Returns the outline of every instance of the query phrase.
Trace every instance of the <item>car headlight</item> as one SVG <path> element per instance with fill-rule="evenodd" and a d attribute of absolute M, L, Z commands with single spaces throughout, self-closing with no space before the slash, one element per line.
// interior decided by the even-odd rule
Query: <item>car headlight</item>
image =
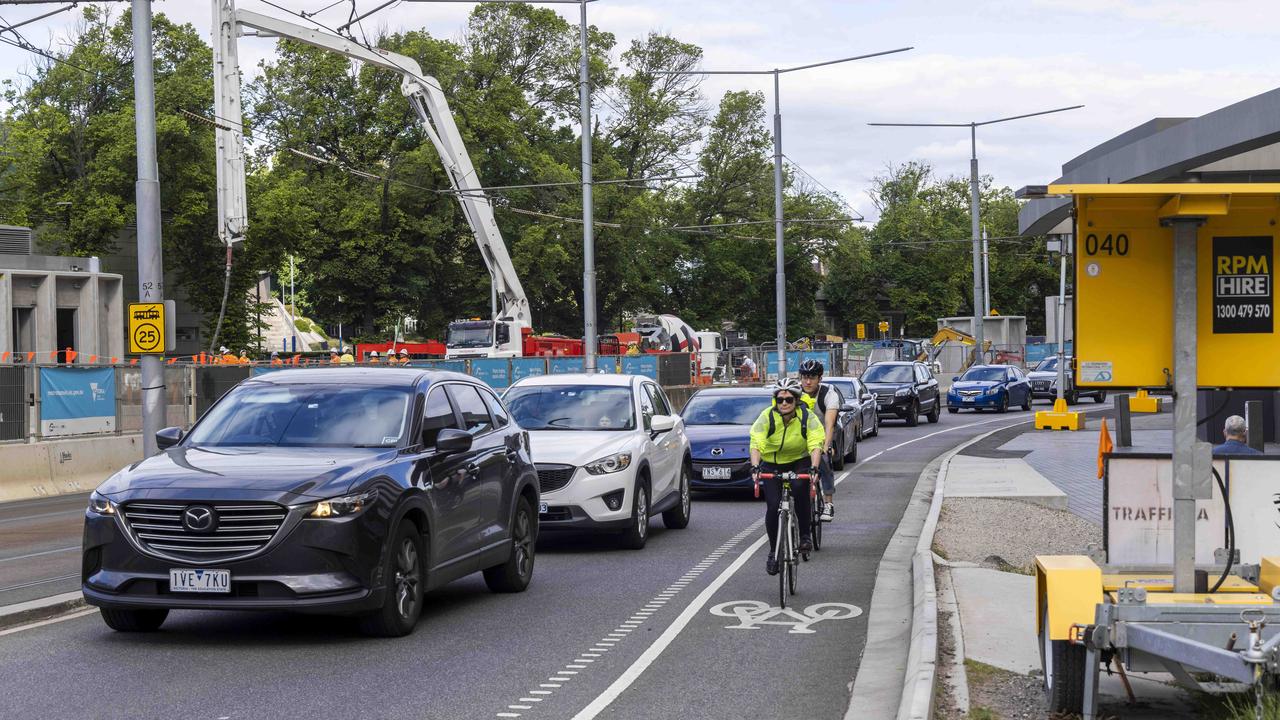
<path fill-rule="evenodd" d="M 899 388 L 895 393 L 895 397 L 905 397 L 911 394 L 911 388 Z"/>
<path fill-rule="evenodd" d="M 97 515 L 112 515 L 116 514 L 116 505 L 110 500 L 96 491 L 93 491 L 90 496 L 87 509 L 89 513 Z"/>
<path fill-rule="evenodd" d="M 335 498 L 318 502 L 308 514 L 308 517 L 318 518 L 344 517 L 359 513 L 376 498 L 376 490 L 367 492 Z"/>
<path fill-rule="evenodd" d="M 1003 389 L 998 386 L 993 386 L 985 389 L 985 393 L 994 395 L 999 393 Z"/>
<path fill-rule="evenodd" d="M 583 467 L 591 474 L 596 475 L 608 474 L 621 471 L 629 467 L 633 455 L 629 452 L 621 452 L 610 455 L 587 464 Z"/>

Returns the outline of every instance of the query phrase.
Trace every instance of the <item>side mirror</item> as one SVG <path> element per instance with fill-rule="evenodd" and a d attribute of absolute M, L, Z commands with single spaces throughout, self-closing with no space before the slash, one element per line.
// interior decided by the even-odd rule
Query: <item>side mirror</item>
<path fill-rule="evenodd" d="M 861 395 L 861 400 L 866 401 L 873 399 L 875 397 L 873 394 L 869 393 L 865 393 Z"/>
<path fill-rule="evenodd" d="M 953 376 L 952 378 L 952 382 L 957 382 L 960 380 L 959 376 Z"/>
<path fill-rule="evenodd" d="M 439 454 L 450 454 L 468 451 L 471 447 L 473 438 L 468 432 L 454 428 L 440 429 L 436 439 L 435 447 Z"/>
<path fill-rule="evenodd" d="M 853 403 L 847 402 L 841 406 L 841 411 L 848 412 L 856 411 L 856 407 Z"/>
<path fill-rule="evenodd" d="M 651 418 L 650 425 L 651 432 L 660 433 L 669 431 L 675 428 L 676 421 L 676 417 L 669 415 L 655 415 Z"/>
<path fill-rule="evenodd" d="M 161 450 L 167 449 L 176 445 L 182 440 L 184 433 L 181 427 L 166 427 L 156 432 L 155 436 L 157 447 Z"/>

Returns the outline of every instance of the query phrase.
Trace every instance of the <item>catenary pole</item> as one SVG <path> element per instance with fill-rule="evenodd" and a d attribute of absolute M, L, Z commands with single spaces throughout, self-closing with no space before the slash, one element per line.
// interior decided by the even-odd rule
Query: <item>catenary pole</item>
<path fill-rule="evenodd" d="M 132 0 L 132 12 L 135 130 L 137 150 L 136 211 L 139 301 L 159 303 L 164 301 L 163 261 L 161 243 L 160 196 L 156 141 L 151 0 Z M 160 430 L 164 416 L 164 381 L 162 356 L 148 354 L 141 357 L 143 456 L 149 456 L 157 452 L 156 432 Z"/>
<path fill-rule="evenodd" d="M 582 0 L 580 7 L 580 44 L 579 91 L 581 134 L 581 164 L 583 211 L 583 253 L 584 263 L 583 286 L 584 340 L 584 370 L 589 373 L 595 372 L 597 363 L 596 290 L 595 256 L 593 222 L 592 175 L 592 144 L 587 13 L 587 0 Z"/>

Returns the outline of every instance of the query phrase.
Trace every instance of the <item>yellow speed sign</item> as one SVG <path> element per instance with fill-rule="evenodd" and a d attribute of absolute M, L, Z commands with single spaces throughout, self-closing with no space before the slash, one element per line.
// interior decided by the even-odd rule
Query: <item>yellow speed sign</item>
<path fill-rule="evenodd" d="M 130 303 L 128 311 L 129 331 L 128 329 L 129 349 L 130 354 L 162 354 L 166 352 L 165 341 L 165 331 L 166 323 L 164 303 Z"/>

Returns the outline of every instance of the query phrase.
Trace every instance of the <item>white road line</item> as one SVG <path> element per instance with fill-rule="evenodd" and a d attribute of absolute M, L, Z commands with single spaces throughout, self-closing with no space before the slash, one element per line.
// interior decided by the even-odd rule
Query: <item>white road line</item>
<path fill-rule="evenodd" d="M 522 698 L 518 699 L 522 702 L 539 702 L 543 701 L 543 698 L 522 697 Z"/>
<path fill-rule="evenodd" d="M 553 694 L 552 691 L 544 690 L 534 690 L 529 692 L 530 694 L 549 695 Z"/>
<path fill-rule="evenodd" d="M 960 425 L 956 425 L 899 443 L 876 453 L 871 456 L 860 461 L 857 466 L 862 466 L 887 452 L 892 451 L 910 444 L 942 434 L 957 430 L 1009 420 L 1009 418 L 1005 417 Z M 848 470 L 835 480 L 836 486 L 852 475 L 853 470 Z M 1008 423 L 1009 427 L 1030 422 L 1034 422 L 1034 418 L 1030 419 L 1023 419 Z"/>
<path fill-rule="evenodd" d="M 572 720 L 593 720 L 639 677 L 662 653 L 717 592 L 747 561 L 767 540 L 767 535 L 762 535 L 747 548 L 714 580 L 692 601 L 653 644 L 613 683 L 585 708 L 574 716 Z"/>
<path fill-rule="evenodd" d="M 0 562 L 7 562 L 61 553 L 82 549 L 80 545 L 75 545 L 46 551 L 33 553 L 12 557 L 4 558 L 0 558 Z"/>

